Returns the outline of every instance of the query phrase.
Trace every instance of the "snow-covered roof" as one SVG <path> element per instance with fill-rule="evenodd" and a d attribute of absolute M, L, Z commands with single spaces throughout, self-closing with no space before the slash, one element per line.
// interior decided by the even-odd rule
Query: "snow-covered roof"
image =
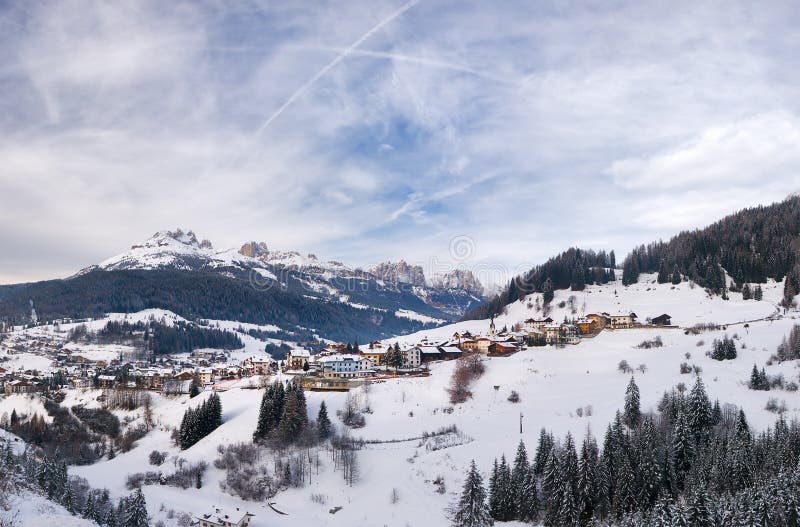
<path fill-rule="evenodd" d="M 234 510 L 228 510 L 218 507 L 214 507 L 213 510 L 205 514 L 197 516 L 197 519 L 217 523 L 221 525 L 226 525 L 230 523 L 236 524 L 241 522 L 242 519 L 246 516 L 254 516 L 250 512 L 242 511 L 237 508 Z"/>
<path fill-rule="evenodd" d="M 339 355 L 332 355 L 318 358 L 318 362 L 322 362 L 325 363 L 329 362 L 352 361 L 357 361 L 368 360 L 360 356 L 348 354 L 343 354 Z"/>

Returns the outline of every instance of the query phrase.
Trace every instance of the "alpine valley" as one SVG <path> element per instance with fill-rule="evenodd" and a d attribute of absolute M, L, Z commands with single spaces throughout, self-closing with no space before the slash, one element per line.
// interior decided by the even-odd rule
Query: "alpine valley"
<path fill-rule="evenodd" d="M 157 233 L 143 243 L 132 246 L 130 250 L 87 268 L 66 279 L 24 284 L 0 286 L 0 317 L 19 324 L 28 318 L 31 301 L 41 319 L 98 317 L 110 312 L 134 312 L 151 308 L 167 309 L 187 319 L 210 318 L 278 326 L 277 334 L 299 341 L 320 338 L 338 340 L 352 339 L 362 341 L 406 333 L 456 320 L 485 300 L 483 287 L 469 270 L 455 269 L 443 275 L 426 277 L 421 266 L 410 265 L 404 261 L 383 263 L 368 270 L 349 267 L 341 262 L 320 260 L 313 254 L 304 255 L 294 251 L 272 251 L 265 243 L 247 242 L 240 249 L 216 250 L 208 240 L 199 240 L 193 232 L 178 230 Z"/>

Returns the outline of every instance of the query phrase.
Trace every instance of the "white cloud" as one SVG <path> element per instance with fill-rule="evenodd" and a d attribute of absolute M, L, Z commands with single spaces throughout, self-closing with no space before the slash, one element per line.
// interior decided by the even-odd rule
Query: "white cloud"
<path fill-rule="evenodd" d="M 288 99 L 346 49 L 404 4 L 402 0 L 248 4 L 145 1 L 125 4 L 87 0 L 0 6 L 0 225 L 0 249 L 13 248 L 15 258 L 0 260 L 0 276 L 61 277 L 123 249 L 155 231 L 182 225 L 212 239 L 219 246 L 235 246 L 247 239 L 263 239 L 272 246 L 308 251 L 360 265 L 400 256 L 410 260 L 446 259 L 450 237 L 466 234 L 477 240 L 480 261 L 500 260 L 508 264 L 545 258 L 571 244 L 613 243 L 620 256 L 630 247 L 739 207 L 797 190 L 800 77 L 793 66 L 798 32 L 784 2 L 767 10 L 686 2 L 677 7 L 649 1 L 551 9 L 540 3 L 420 2 L 378 30 L 279 111 Z M 276 112 L 263 133 L 255 133 Z"/>
<path fill-rule="evenodd" d="M 634 157 L 615 161 L 608 169 L 616 184 L 628 189 L 678 189 L 714 186 L 725 187 L 752 184 L 784 182 L 787 186 L 797 182 L 800 174 L 800 120 L 793 114 L 784 111 L 764 113 L 726 125 L 710 127 L 704 130 L 696 137 L 674 148 L 646 157 Z"/>

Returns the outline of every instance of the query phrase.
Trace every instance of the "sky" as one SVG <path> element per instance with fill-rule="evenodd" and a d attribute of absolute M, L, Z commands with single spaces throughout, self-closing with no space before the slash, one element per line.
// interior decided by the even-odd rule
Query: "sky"
<path fill-rule="evenodd" d="M 604 2 L 373 0 L 334 2 L 84 0 L 0 2 L 0 284 L 63 277 L 124 250 L 157 232 L 182 226 L 226 249 L 256 239 L 275 249 L 293 249 L 363 267 L 398 258 L 430 268 L 452 265 L 519 272 L 571 246 L 615 251 L 620 258 L 634 246 L 704 225 L 740 208 L 782 200 L 800 189 L 800 10 L 798 2 Z"/>

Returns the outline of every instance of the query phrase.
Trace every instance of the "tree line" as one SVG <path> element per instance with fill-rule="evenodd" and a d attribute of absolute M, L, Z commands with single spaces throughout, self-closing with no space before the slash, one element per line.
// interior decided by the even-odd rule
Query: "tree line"
<path fill-rule="evenodd" d="M 495 521 L 515 520 L 552 527 L 609 525 L 632 527 L 670 527 L 674 526 L 723 527 L 755 526 L 774 527 L 795 527 L 800 524 L 800 474 L 796 470 L 800 454 L 800 422 L 787 422 L 781 414 L 773 427 L 759 434 L 752 433 L 744 412 L 732 405 L 721 406 L 709 400 L 702 379 L 698 377 L 689 393 L 681 386 L 663 395 L 656 412 L 644 413 L 640 409 L 638 388 L 632 378 L 626 393 L 624 411 L 618 413 L 606 430 L 601 447 L 588 430 L 579 446 L 569 433 L 560 442 L 548 431 L 541 429 L 535 456 L 530 461 L 524 443 L 520 443 L 512 464 L 502 455 L 491 469 L 487 489 L 474 462 L 468 470 L 460 498 L 450 510 L 453 527 L 490 525 Z"/>
<path fill-rule="evenodd" d="M 92 489 L 83 478 L 68 476 L 66 463 L 62 460 L 44 455 L 29 448 L 18 455 L 12 450 L 10 442 L 6 441 L 4 445 L 0 445 L 0 486 L 3 490 L 3 497 L 22 488 L 33 489 L 47 499 L 64 507 L 70 514 L 81 517 L 104 527 L 149 527 L 149 522 L 145 498 L 140 489 L 127 496 L 121 497 L 116 504 L 112 501 L 108 489 Z"/>
<path fill-rule="evenodd" d="M 722 294 L 726 287 L 723 267 L 737 284 L 764 283 L 769 277 L 779 281 L 785 277 L 784 301 L 788 306 L 800 289 L 800 260 L 796 251 L 800 230 L 800 197 L 792 197 L 784 201 L 767 206 L 748 208 L 726 217 L 705 228 L 682 232 L 667 241 L 660 241 L 637 247 L 623 261 L 623 284 L 636 283 L 640 272 L 659 272 L 660 282 L 666 272 L 671 273 L 671 281 L 679 274 L 718 294 Z"/>
<path fill-rule="evenodd" d="M 212 432 L 222 424 L 222 405 L 218 394 L 214 393 L 199 406 L 196 408 L 190 408 L 185 411 L 178 433 L 177 438 L 178 444 L 182 450 L 188 449 Z"/>
<path fill-rule="evenodd" d="M 560 254 L 533 268 L 522 275 L 513 278 L 501 293 L 467 313 L 462 320 L 486 319 L 500 312 L 503 307 L 532 293 L 539 292 L 543 294 L 545 304 L 554 298 L 554 290 L 567 289 L 578 291 L 583 290 L 588 284 L 604 284 L 615 280 L 616 257 L 613 250 L 609 252 L 570 248 Z"/>

